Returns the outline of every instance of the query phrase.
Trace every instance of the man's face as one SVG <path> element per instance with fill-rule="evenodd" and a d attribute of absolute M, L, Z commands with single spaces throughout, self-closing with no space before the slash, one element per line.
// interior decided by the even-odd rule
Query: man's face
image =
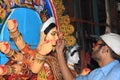
<path fill-rule="evenodd" d="M 93 50 L 92 54 L 92 58 L 95 60 L 100 60 L 101 58 L 101 53 L 100 55 L 101 51 L 101 48 L 103 43 L 102 40 L 99 40 L 94 44 L 93 45 L 92 51 Z"/>

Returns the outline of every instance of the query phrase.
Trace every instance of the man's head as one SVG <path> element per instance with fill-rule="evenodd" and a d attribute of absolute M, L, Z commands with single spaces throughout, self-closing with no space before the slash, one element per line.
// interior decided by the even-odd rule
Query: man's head
<path fill-rule="evenodd" d="M 120 56 L 120 35 L 113 33 L 110 33 L 100 36 L 103 41 L 113 50 L 116 54 Z"/>
<path fill-rule="evenodd" d="M 104 58 L 102 57 L 107 58 L 109 54 L 110 59 L 111 58 L 112 59 L 120 59 L 120 35 L 113 33 L 107 33 L 109 34 L 105 34 L 99 37 L 101 38 L 101 39 L 97 41 L 96 45 L 93 47 L 93 54 L 92 55 L 93 59 L 97 60 L 95 61 L 100 61 L 102 59 Z"/>

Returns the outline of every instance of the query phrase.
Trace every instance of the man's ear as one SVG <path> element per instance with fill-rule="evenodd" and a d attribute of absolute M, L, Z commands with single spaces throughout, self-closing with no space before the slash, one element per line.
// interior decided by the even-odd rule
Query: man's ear
<path fill-rule="evenodd" d="M 107 47 L 106 45 L 102 47 L 102 53 L 107 53 L 108 51 L 108 45 Z"/>

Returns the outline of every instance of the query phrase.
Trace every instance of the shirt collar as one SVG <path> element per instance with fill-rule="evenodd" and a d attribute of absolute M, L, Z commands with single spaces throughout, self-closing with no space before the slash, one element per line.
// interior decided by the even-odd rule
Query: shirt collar
<path fill-rule="evenodd" d="M 105 76 L 110 72 L 108 71 L 112 71 L 111 70 L 115 65 L 119 63 L 119 61 L 117 60 L 115 60 L 113 61 L 101 68 L 101 69 L 103 72 Z"/>

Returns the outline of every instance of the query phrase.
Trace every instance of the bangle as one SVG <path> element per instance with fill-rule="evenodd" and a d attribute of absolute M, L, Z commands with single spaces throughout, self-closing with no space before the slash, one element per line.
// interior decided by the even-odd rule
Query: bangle
<path fill-rule="evenodd" d="M 43 60 L 44 62 L 46 58 L 44 57 L 40 57 L 38 53 L 37 53 L 35 57 L 34 61 L 40 64 Z"/>
<path fill-rule="evenodd" d="M 13 38 L 11 39 L 18 37 L 20 35 L 21 35 L 19 31 L 17 29 L 15 32 L 11 32 L 10 34 L 10 38 Z"/>
<path fill-rule="evenodd" d="M 11 56 L 11 60 L 14 61 L 21 61 L 23 59 L 23 55 L 22 54 L 15 51 L 14 50 L 14 54 Z M 19 55 L 19 57 L 16 56 Z M 16 59 L 16 57 L 17 57 L 17 58 Z"/>
<path fill-rule="evenodd" d="M 7 75 L 10 75 L 12 72 L 12 68 L 9 66 L 7 66 Z"/>
<path fill-rule="evenodd" d="M 40 54 L 38 52 L 35 57 L 36 57 L 36 59 L 43 60 L 47 59 L 45 58 L 47 57 Z"/>
<path fill-rule="evenodd" d="M 14 52 L 14 50 L 10 49 L 10 51 L 5 55 L 8 57 L 9 57 L 13 56 Z"/>
<path fill-rule="evenodd" d="M 45 55 L 41 55 L 39 51 L 37 50 L 38 53 L 36 53 L 35 58 L 34 60 L 38 63 L 39 63 L 40 65 L 41 61 L 45 61 L 46 57 Z"/>

